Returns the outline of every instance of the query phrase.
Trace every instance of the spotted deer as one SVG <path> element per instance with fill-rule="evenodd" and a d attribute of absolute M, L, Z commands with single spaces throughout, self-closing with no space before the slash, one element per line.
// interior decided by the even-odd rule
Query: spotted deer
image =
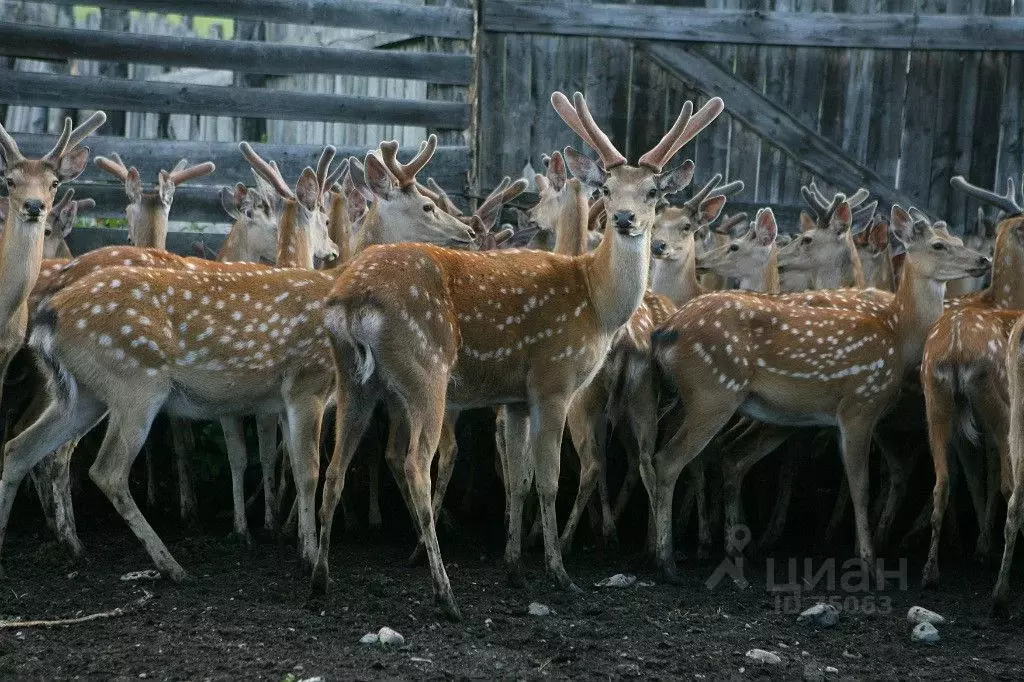
<path fill-rule="evenodd" d="M 975 445 L 984 444 L 987 457 L 977 457 L 969 446 L 957 448 L 974 505 L 979 529 L 976 550 L 980 557 L 989 553 L 1001 482 L 1008 486 L 1010 479 L 1006 435 L 1011 416 L 1007 382 L 1007 345 L 1011 329 L 1024 305 L 1024 286 L 1020 276 L 1024 263 L 1024 209 L 1018 199 L 1012 180 L 1005 196 L 977 187 L 958 175 L 950 182 L 955 188 L 1001 210 L 1005 217 L 998 223 L 990 285 L 986 289 L 948 302 L 948 308 L 933 327 L 925 344 L 920 376 L 924 391 L 930 446 L 936 478 L 933 494 L 931 522 L 932 534 L 928 558 L 923 573 L 923 584 L 934 585 L 939 581 L 938 553 L 944 517 L 949 499 L 949 452 L 955 437 L 959 436 Z"/>
<path fill-rule="evenodd" d="M 232 227 L 216 256 L 216 260 L 238 262 L 273 262 L 276 257 L 278 245 L 277 231 L 279 219 L 277 212 L 277 192 L 265 184 L 257 173 L 256 175 L 261 180 L 255 188 L 246 187 L 243 183 L 237 183 L 234 188 L 222 188 L 220 196 L 224 211 L 233 219 Z"/>
<path fill-rule="evenodd" d="M 989 207 L 988 211 L 979 206 L 973 226 L 969 229 L 965 229 L 963 236 L 964 243 L 969 247 L 989 255 L 993 254 L 998 231 L 998 227 L 1001 211 L 998 207 Z M 951 282 L 947 288 L 947 299 L 954 299 L 983 290 L 987 284 L 984 277 L 980 278 L 965 278 Z M 1013 196 L 1013 189 L 1003 196 Z"/>
<path fill-rule="evenodd" d="M 672 498 L 677 477 L 736 412 L 770 423 L 785 425 L 832 425 L 839 426 L 843 460 L 854 506 L 859 556 L 868 565 L 873 565 L 874 553 L 867 517 L 869 444 L 876 424 L 897 395 L 903 375 L 918 363 L 928 330 L 941 313 L 945 282 L 968 274 L 977 275 L 990 266 L 990 260 L 925 221 L 914 221 L 908 212 L 894 205 L 890 221 L 907 247 L 908 258 L 900 288 L 888 304 L 864 298 L 859 307 L 813 307 L 765 296 L 733 292 L 716 292 L 698 298 L 683 307 L 654 334 L 654 359 L 660 371 L 679 394 L 684 411 L 675 430 L 654 457 L 641 463 L 641 472 L 656 510 L 657 558 L 667 580 L 677 581 L 671 529 Z M 849 203 L 842 202 L 836 212 L 850 213 Z M 835 296 L 858 296 L 841 292 Z"/>
<path fill-rule="evenodd" d="M 430 464 L 439 441 L 445 409 L 506 404 L 506 480 L 509 491 L 506 561 L 512 579 L 522 581 L 520 551 L 523 503 L 535 475 L 541 510 L 547 568 L 562 588 L 573 587 L 561 559 L 554 505 L 557 490 L 560 442 L 571 397 L 598 369 L 615 331 L 632 315 L 643 297 L 649 273 L 650 234 L 659 197 L 667 189 L 661 171 L 670 158 L 723 110 L 722 100 L 714 98 L 695 115 L 689 102 L 662 141 L 631 167 L 593 120 L 582 94 L 576 92 L 573 102 L 558 92 L 551 99 L 558 114 L 602 158 L 584 183 L 601 185 L 609 214 L 605 237 L 597 251 L 575 257 L 511 249 L 471 254 L 418 243 L 371 248 L 355 259 L 338 279 L 328 300 L 328 331 L 338 371 L 338 442 L 325 482 L 319 553 L 313 578 L 314 590 L 327 587 L 331 524 L 347 468 L 377 402 L 383 400 L 409 448 L 403 455 L 407 500 L 426 547 L 435 595 L 448 617 L 460 617 L 438 547 L 430 496 Z"/>
<path fill-rule="evenodd" d="M 1004 534 L 1005 543 L 996 585 L 992 597 L 992 615 L 999 617 L 1008 617 L 1009 610 L 1010 573 L 1017 541 L 1024 523 L 1024 420 L 1024 356 L 1022 340 L 1024 336 L 1024 316 L 1020 316 L 1010 331 L 1005 352 L 1006 374 L 1008 378 L 1009 414 L 1007 456 L 1009 463 L 1006 482 L 1009 494 Z"/>
<path fill-rule="evenodd" d="M 865 229 L 853 237 L 864 274 L 864 285 L 884 291 L 895 291 L 895 273 L 893 263 L 893 250 L 887 221 L 873 218 Z"/>
<path fill-rule="evenodd" d="M 70 118 L 66 118 L 62 131 L 54 147 L 39 159 L 28 159 L 21 152 L 15 140 L 0 125 L 0 173 L 6 186 L 8 207 L 3 232 L 0 236 L 0 384 L 11 359 L 23 344 L 28 322 L 27 300 L 38 276 L 43 258 L 47 220 L 60 184 L 75 179 L 84 171 L 90 149 L 79 145 L 106 121 L 104 112 L 96 112 L 74 129 Z"/>

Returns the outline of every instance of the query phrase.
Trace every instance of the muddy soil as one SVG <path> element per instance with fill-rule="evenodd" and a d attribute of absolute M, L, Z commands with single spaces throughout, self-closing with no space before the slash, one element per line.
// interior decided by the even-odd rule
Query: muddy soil
<path fill-rule="evenodd" d="M 406 568 L 410 536 L 335 542 L 332 560 L 336 585 L 328 597 L 311 600 L 293 548 L 258 537 L 252 550 L 230 543 L 218 532 L 189 538 L 161 528 L 176 557 L 191 571 L 191 581 L 177 586 L 163 580 L 121 581 L 122 574 L 150 568 L 140 546 L 115 518 L 82 519 L 88 559 L 73 566 L 36 526 L 16 530 L 5 552 L 6 579 L 0 585 L 0 618 L 44 619 L 77 617 L 132 604 L 148 591 L 154 597 L 121 616 L 71 626 L 0 629 L 0 676 L 9 679 L 302 679 L 321 676 L 326 680 L 398 678 L 611 678 L 632 677 L 706 679 L 761 677 L 835 679 L 839 678 L 1020 679 L 1024 674 L 1024 577 L 1017 571 L 1018 595 L 1010 621 L 991 621 L 987 611 L 994 570 L 971 563 L 944 562 L 942 589 L 924 593 L 917 587 L 920 563 L 911 559 L 906 588 L 894 583 L 885 593 L 861 593 L 848 582 L 831 590 L 820 587 L 787 603 L 766 590 L 765 561 L 749 560 L 743 569 L 751 586 L 741 590 L 728 577 L 713 590 L 705 586 L 721 560 L 682 559 L 683 586 L 663 585 L 638 553 L 579 548 L 566 563 L 584 594 L 569 599 L 545 580 L 539 555 L 528 558 L 534 576 L 525 590 L 507 586 L 503 578 L 500 538 L 490 529 L 464 529 L 442 542 L 464 621 L 444 622 L 432 606 L 427 568 Z M 942 640 L 936 647 L 912 643 L 905 613 L 919 603 L 954 620 L 940 628 Z M 833 595 L 845 609 L 836 628 L 818 630 L 796 622 L 796 611 Z M 358 643 L 362 635 L 386 625 L 403 634 L 406 646 L 390 649 Z M 639 583 L 623 589 L 593 587 L 594 583 L 617 573 L 636 574 Z M 766 666 L 744 658 L 753 647 L 778 653 L 782 665 Z M 553 610 L 546 618 L 527 614 L 528 605 L 536 600 Z M 789 580 L 784 557 L 776 559 L 775 582 Z M 818 569 L 826 559 L 811 557 Z"/>

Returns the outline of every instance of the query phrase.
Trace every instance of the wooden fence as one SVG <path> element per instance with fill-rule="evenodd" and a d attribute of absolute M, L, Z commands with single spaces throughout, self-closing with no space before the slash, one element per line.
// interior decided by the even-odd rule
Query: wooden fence
<path fill-rule="evenodd" d="M 249 0 L 242 2 L 207 0 L 98 0 L 104 10 L 137 19 L 146 17 L 125 9 L 207 15 L 259 22 L 288 22 L 281 32 L 323 38 L 319 31 L 340 27 L 372 29 L 390 37 L 394 49 L 361 49 L 335 44 L 317 45 L 200 37 L 183 30 L 174 35 L 155 35 L 105 29 L 102 15 L 99 28 L 55 25 L 44 18 L 61 16 L 57 9 L 78 4 L 70 0 L 52 0 L 44 13 L 22 3 L 9 3 L 0 26 L 0 53 L 8 57 L 0 72 L 0 105 L 24 151 L 34 153 L 47 149 L 64 111 L 73 115 L 100 108 L 116 114 L 101 135 L 89 141 L 95 155 L 119 152 L 128 164 L 138 166 L 144 181 L 154 182 L 159 169 L 171 169 L 179 158 L 214 161 L 218 170 L 194 186 L 184 186 L 176 195 L 171 217 L 174 221 L 225 222 L 217 197 L 218 187 L 252 178 L 237 148 L 237 140 L 250 139 L 258 152 L 278 161 L 286 178 L 295 179 L 305 165 L 314 165 L 325 140 L 335 144 L 341 153 L 361 156 L 381 138 L 346 134 L 349 125 L 380 134 L 406 129 L 415 133 L 399 136 L 406 144 L 429 131 L 442 134 L 444 142 L 427 171 L 455 195 L 466 194 L 469 153 L 464 138 L 471 119 L 466 89 L 473 75 L 467 40 L 473 35 L 473 13 L 468 9 L 439 5 L 343 0 Z M 124 190 L 92 165 L 76 185 L 78 195 L 96 198 L 99 217 L 124 216 Z M 190 139 L 200 116 L 212 122 L 214 141 Z M 350 94 L 341 79 L 355 76 L 381 85 Z M 119 137 L 133 127 L 166 139 L 142 139 Z M 22 126 L 10 123 L 14 110 L 43 113 L 20 118 Z M 174 117 L 185 119 L 175 132 L 187 139 L 168 139 Z M 402 96 L 404 83 L 414 82 L 419 96 Z M 332 87 L 309 87 L 311 79 L 325 79 Z M 78 24 L 74 14 L 65 13 L 64 21 Z M 417 150 L 412 146 L 399 153 L 406 158 Z M 124 77 L 141 70 L 143 78 Z M 111 64 L 125 66 L 118 74 Z"/>

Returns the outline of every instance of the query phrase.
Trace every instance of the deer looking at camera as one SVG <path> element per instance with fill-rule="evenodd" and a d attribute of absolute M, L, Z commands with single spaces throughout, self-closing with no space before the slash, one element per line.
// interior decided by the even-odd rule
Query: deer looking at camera
<path fill-rule="evenodd" d="M 961 435 L 974 445 L 984 445 L 987 457 L 974 456 L 971 445 L 957 449 L 973 502 L 979 529 L 976 551 L 979 556 L 988 555 L 1001 485 L 1008 486 L 1011 480 L 1006 438 L 1011 418 L 1006 369 L 1014 364 L 1006 353 L 1011 329 L 1024 305 L 1024 284 L 1020 276 L 1024 263 L 1024 211 L 1011 178 L 1004 196 L 968 183 L 962 176 L 951 179 L 953 187 L 1002 211 L 1005 217 L 998 223 L 990 285 L 979 292 L 948 301 L 948 308 L 932 329 L 926 342 L 920 380 L 924 389 L 930 446 L 936 476 L 931 519 L 932 533 L 928 559 L 923 572 L 923 584 L 934 585 L 939 581 L 938 554 L 943 522 L 949 498 L 949 452 L 955 436 Z"/>
<path fill-rule="evenodd" d="M 338 372 L 338 443 L 328 471 L 321 514 L 320 549 L 313 578 L 314 589 L 326 588 L 332 520 L 348 466 L 377 402 L 383 399 L 408 444 L 403 463 L 409 506 L 425 544 L 436 596 L 448 617 L 460 617 L 438 547 L 430 496 L 430 464 L 439 442 L 445 409 L 506 404 L 506 480 L 510 497 L 506 561 L 512 578 L 522 580 L 520 552 L 523 503 L 535 475 L 542 517 L 546 564 L 561 588 L 573 586 L 562 563 L 554 505 L 558 485 L 559 447 L 571 398 L 601 364 L 614 332 L 629 319 L 644 295 L 649 271 L 650 234 L 658 201 L 665 188 L 661 170 L 671 157 L 722 111 L 722 101 L 715 97 L 694 116 L 689 102 L 674 125 L 657 146 L 640 158 L 640 166 L 630 166 L 594 121 L 580 92 L 571 101 L 556 92 L 551 101 L 562 118 L 602 157 L 589 183 L 602 185 L 609 221 L 599 249 L 575 258 L 534 251 L 502 250 L 471 254 L 418 243 L 371 248 L 356 258 L 338 279 L 328 301 L 327 325 Z"/>
<path fill-rule="evenodd" d="M 40 159 L 28 159 L 21 152 L 17 143 L 0 124 L 0 173 L 6 186 L 8 209 L 0 242 L 0 385 L 3 380 L 10 360 L 23 344 L 28 322 L 27 300 L 38 276 L 43 257 L 47 219 L 52 209 L 57 189 L 61 183 L 76 179 L 84 170 L 90 150 L 79 145 L 106 121 L 106 115 L 101 111 L 95 113 L 73 130 L 71 118 L 66 118 L 62 131 L 54 147 Z"/>
<path fill-rule="evenodd" d="M 653 459 L 641 462 L 642 472 L 656 511 L 657 558 L 667 579 L 677 580 L 671 529 L 672 497 L 677 476 L 737 411 L 765 422 L 786 425 L 832 425 L 839 426 L 843 458 L 854 507 L 859 555 L 866 564 L 873 565 L 874 551 L 868 521 L 868 458 L 870 442 L 876 423 L 897 396 L 904 374 L 918 364 L 927 332 L 941 314 L 945 282 L 966 275 L 978 275 L 990 266 L 990 260 L 926 221 L 913 219 L 904 209 L 894 205 L 890 222 L 907 246 L 907 262 L 899 290 L 888 304 L 867 303 L 860 309 L 808 306 L 768 297 L 730 292 L 711 293 L 686 305 L 654 334 L 654 357 L 659 369 L 679 393 L 686 413 L 678 418 L 678 427 Z M 837 209 L 837 214 L 850 215 L 850 206 L 844 202 Z M 857 292 L 839 293 L 834 296 L 858 296 Z"/>

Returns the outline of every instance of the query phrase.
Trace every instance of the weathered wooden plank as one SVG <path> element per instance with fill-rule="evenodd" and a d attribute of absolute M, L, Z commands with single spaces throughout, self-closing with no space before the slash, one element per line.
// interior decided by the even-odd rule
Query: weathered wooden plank
<path fill-rule="evenodd" d="M 981 58 L 978 82 L 978 97 L 972 121 L 973 136 L 971 165 L 967 177 L 973 183 L 986 187 L 1004 186 L 1005 178 L 996 177 L 996 164 L 998 157 L 999 143 L 998 136 L 995 131 L 999 130 L 1005 69 L 1005 53 L 986 52 Z M 986 0 L 986 16 L 1009 14 L 1011 6 L 1011 0 Z M 973 217 L 973 210 L 969 209 L 966 217 L 969 222 Z"/>
<path fill-rule="evenodd" d="M 898 187 L 915 200 L 916 207 L 930 206 L 929 197 L 931 186 L 931 170 L 936 118 L 935 100 L 941 63 L 939 53 L 917 50 L 913 50 L 910 55 L 905 104 L 904 128 L 902 138 Z M 936 10 L 936 0 L 925 0 L 920 5 L 921 11 L 931 12 Z"/>
<path fill-rule="evenodd" d="M 964 63 L 967 53 L 938 53 L 939 63 L 938 91 L 935 102 L 935 122 L 930 179 L 929 204 L 937 214 L 950 219 L 951 202 L 955 193 L 949 185 L 950 178 L 954 175 L 957 158 L 957 133 L 959 102 L 963 87 Z M 946 12 L 963 11 L 963 3 L 958 0 L 942 0 Z M 962 222 L 950 222 L 952 228 L 958 232 L 962 228 Z"/>
<path fill-rule="evenodd" d="M 71 252 L 77 255 L 106 246 L 127 245 L 128 241 L 127 230 L 107 228 L 77 228 L 72 231 L 67 240 Z M 174 231 L 167 234 L 167 250 L 185 256 L 195 256 L 199 255 L 194 246 L 197 242 L 205 246 L 209 252 L 216 253 L 221 247 L 227 234 L 222 233 L 207 233 Z"/>
<path fill-rule="evenodd" d="M 253 183 L 249 163 L 244 159 L 235 143 L 223 142 L 153 140 L 130 139 L 107 136 L 90 137 L 86 144 L 91 148 L 93 157 L 119 153 L 127 165 L 137 167 L 145 183 L 155 182 L 159 171 L 172 169 L 179 159 L 185 158 L 194 163 L 213 161 L 217 167 L 215 172 L 201 180 L 205 184 L 232 184 L 238 181 Z M 282 144 L 253 143 L 254 149 L 265 158 L 276 161 L 287 181 L 295 181 L 305 166 L 315 167 L 323 146 Z M 446 190 L 461 192 L 465 174 L 468 168 L 468 151 L 466 147 L 440 146 L 423 172 L 435 178 Z M 55 136 L 13 133 L 23 153 L 31 156 L 43 154 L 51 148 L 55 140 Z M 81 179 L 85 181 L 109 181 L 111 177 L 90 163 Z M 339 159 L 350 155 L 363 159 L 369 147 L 355 146 L 339 146 L 338 151 Z M 399 159 L 407 162 L 418 150 L 406 145 L 399 150 Z"/>
<path fill-rule="evenodd" d="M 469 82 L 472 63 L 469 55 L 333 48 L 274 43 L 235 41 L 66 28 L 0 21 L 0 53 L 15 57 L 39 59 L 80 59 L 208 68 L 269 75 L 320 73 L 345 74 L 423 80 L 435 83 L 464 85 Z"/>
<path fill-rule="evenodd" d="M 887 203 L 906 202 L 907 197 L 883 181 L 874 172 L 852 159 L 833 143 L 811 130 L 786 110 L 769 100 L 745 83 L 737 79 L 722 66 L 696 50 L 663 44 L 643 43 L 643 49 L 652 57 L 702 90 L 715 93 L 725 100 L 729 113 L 762 136 L 770 139 L 805 168 L 841 187 L 865 187 Z"/>
<path fill-rule="evenodd" d="M 449 7 L 427 7 L 382 0 L 264 0 L 129 0 L 98 0 L 90 3 L 101 7 L 188 14 L 195 16 L 222 17 L 294 24 L 306 24 L 380 30 L 392 33 L 469 39 L 472 35 L 473 19 L 471 10 Z M 80 0 L 51 0 L 55 5 L 81 5 Z"/>
<path fill-rule="evenodd" d="M 464 129 L 468 122 L 468 107 L 465 103 L 440 102 L 319 94 L 289 91 L 211 86 L 105 78 L 69 77 L 38 73 L 11 71 L 0 82 L 0 100 L 12 104 L 59 107 L 72 106 L 116 110 L 222 116 L 247 116 L 258 110 L 268 119 L 329 121 L 357 123 L 385 122 L 400 125 L 435 127 L 443 129 Z"/>
<path fill-rule="evenodd" d="M 534 107 L 542 105 L 551 106 L 545 101 L 534 103 L 532 87 L 532 40 L 530 36 L 522 35 L 508 35 L 505 41 L 505 53 L 504 90 L 505 104 L 500 114 L 503 118 L 505 127 L 503 138 L 499 140 L 500 148 L 500 159 L 495 182 L 505 175 L 517 175 L 529 157 L 531 146 L 531 125 Z"/>
<path fill-rule="evenodd" d="M 682 8 L 650 5 L 637 6 L 626 13 L 619 4 L 576 5 L 545 0 L 487 0 L 483 5 L 483 21 L 485 30 L 501 32 L 593 36 L 638 40 L 657 40 L 690 42 L 876 49 L 985 50 L 997 45 L 1013 51 L 1023 51 L 1024 17 L 978 17 L 956 15 L 872 14 L 801 14 L 721 9 Z"/>
<path fill-rule="evenodd" d="M 1006 58 L 1006 75 L 1004 83 L 1000 122 L 1000 143 L 996 174 L 1005 187 L 1006 178 L 1011 177 L 1020 182 L 1024 171 L 1024 92 L 1021 87 L 1024 82 L 1024 54 L 1008 54 Z M 1024 16 L 1024 3 L 1018 0 L 1013 5 L 1013 12 L 1019 16 Z"/>
<path fill-rule="evenodd" d="M 504 106 L 505 34 L 480 32 L 477 65 L 480 70 L 479 101 L 479 113 L 480 121 L 475 147 L 477 170 L 477 177 L 473 181 L 480 186 L 493 185 L 501 176 L 500 144 L 505 135 L 505 122 L 502 111 Z"/>

